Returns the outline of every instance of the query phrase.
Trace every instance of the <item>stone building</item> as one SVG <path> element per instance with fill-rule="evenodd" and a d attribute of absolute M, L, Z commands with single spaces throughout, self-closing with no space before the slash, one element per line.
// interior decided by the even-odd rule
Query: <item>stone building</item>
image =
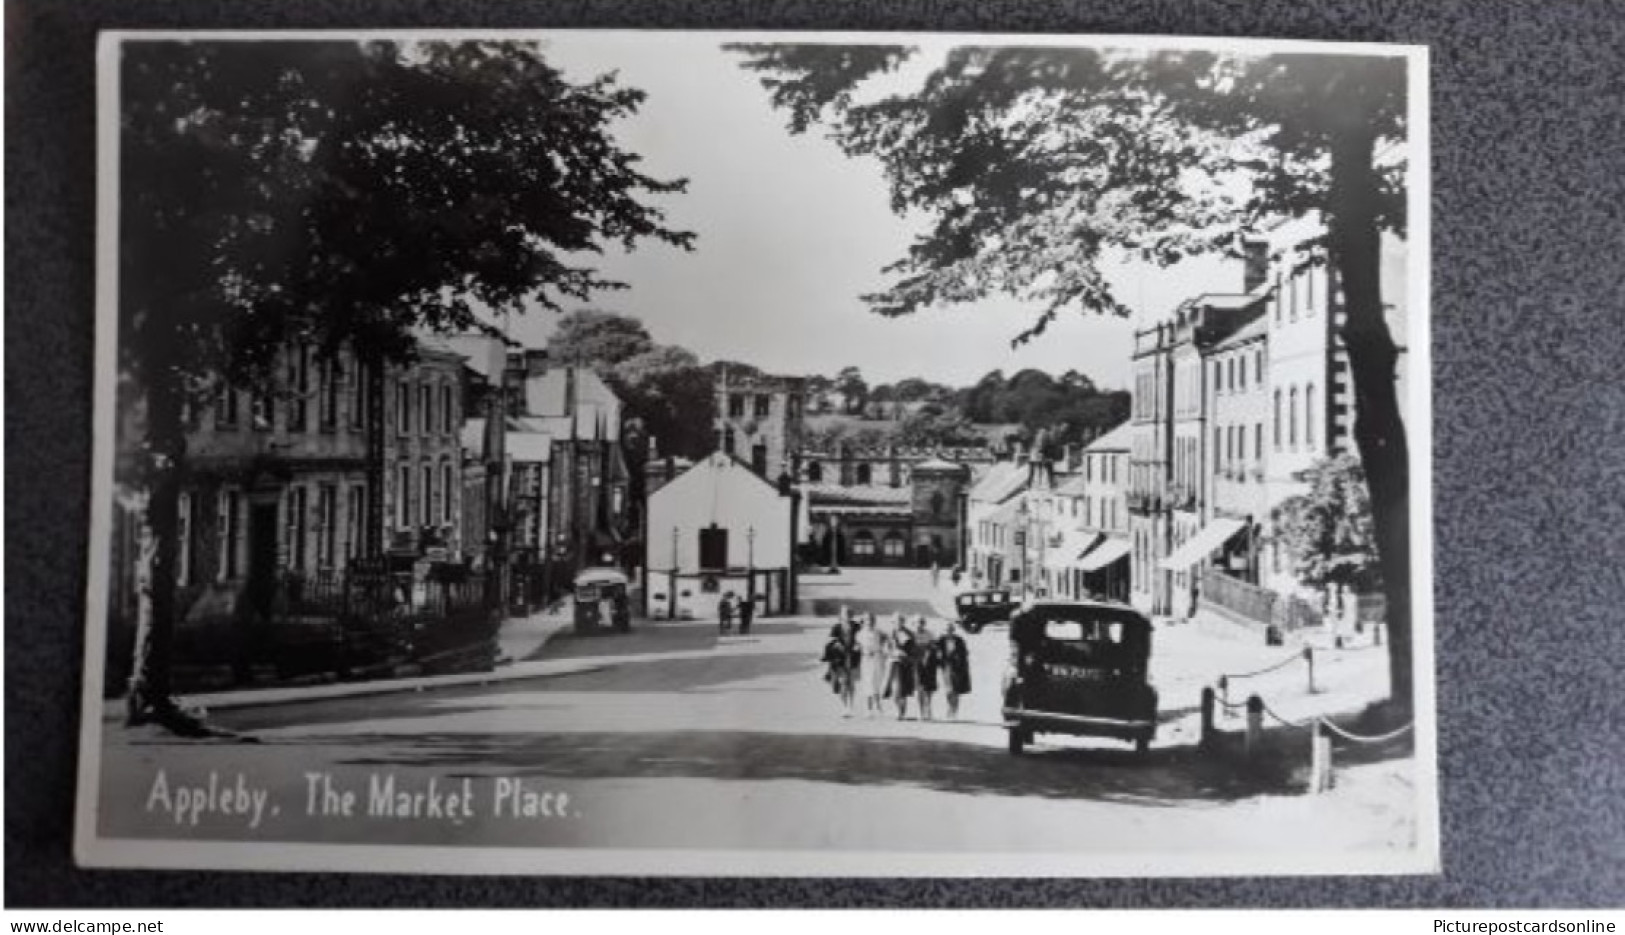
<path fill-rule="evenodd" d="M 463 404 L 465 358 L 440 338 L 425 336 L 419 338 L 416 359 L 410 366 L 390 367 L 383 379 L 386 422 L 382 436 L 383 517 L 386 530 L 385 547 L 390 554 L 415 557 L 427 555 L 440 561 L 462 560 L 463 459 L 461 439 L 465 415 Z"/>
<path fill-rule="evenodd" d="M 717 432 L 719 449 L 747 465 L 763 479 L 775 484 L 781 475 L 793 475 L 795 455 L 803 443 L 805 413 L 805 381 L 800 378 L 748 374 L 723 367 L 717 377 Z"/>
<path fill-rule="evenodd" d="M 1133 359 L 1134 387 L 1131 410 L 1128 505 L 1131 546 L 1131 604 L 1150 614 L 1167 614 L 1171 601 L 1171 577 L 1159 566 L 1171 548 L 1170 496 L 1172 449 L 1171 421 L 1173 380 L 1172 353 L 1174 330 L 1167 322 L 1136 332 Z"/>

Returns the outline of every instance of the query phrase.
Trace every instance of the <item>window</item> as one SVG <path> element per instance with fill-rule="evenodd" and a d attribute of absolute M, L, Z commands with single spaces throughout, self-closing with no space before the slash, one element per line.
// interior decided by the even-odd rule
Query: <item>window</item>
<path fill-rule="evenodd" d="M 1255 352 L 1254 361 L 1255 366 L 1254 371 L 1254 382 L 1258 384 L 1262 384 L 1263 380 L 1264 353 L 1261 349 Z"/>
<path fill-rule="evenodd" d="M 733 455 L 735 451 L 735 434 L 732 427 L 727 427 L 724 432 L 723 443 L 723 450 L 725 454 Z"/>
<path fill-rule="evenodd" d="M 730 395 L 728 401 L 728 415 L 732 418 L 738 418 L 744 416 L 744 397 L 740 395 Z"/>
<path fill-rule="evenodd" d="M 421 525 L 427 526 L 433 524 L 435 516 L 438 512 L 438 493 L 435 482 L 433 465 L 425 464 L 421 468 L 422 485 L 421 508 Z"/>
<path fill-rule="evenodd" d="M 906 544 L 902 535 L 894 531 L 887 534 L 882 544 L 884 557 L 888 559 L 902 559 L 906 557 Z"/>
<path fill-rule="evenodd" d="M 361 543 L 362 518 L 365 511 L 365 486 L 353 485 L 350 489 L 346 509 L 345 556 L 352 559 L 360 553 Z"/>
<path fill-rule="evenodd" d="M 411 432 L 411 412 L 412 386 L 404 379 L 398 383 L 397 398 L 398 434 L 405 435 Z"/>
<path fill-rule="evenodd" d="M 1217 394 L 1223 391 L 1223 369 L 1222 364 L 1215 366 L 1213 384 L 1213 391 Z"/>
<path fill-rule="evenodd" d="M 935 491 L 931 494 L 930 501 L 930 512 L 933 517 L 937 517 L 942 515 L 945 504 L 945 496 L 939 491 Z"/>
<path fill-rule="evenodd" d="M 852 551 L 854 556 L 872 558 L 876 550 L 875 540 L 873 535 L 867 528 L 859 531 L 853 536 Z"/>
<path fill-rule="evenodd" d="M 1304 404 L 1305 409 L 1304 428 L 1304 441 L 1307 446 L 1312 446 L 1314 442 L 1314 419 L 1315 413 L 1314 396 L 1315 398 L 1314 387 L 1312 383 L 1306 385 Z"/>
<path fill-rule="evenodd" d="M 183 586 L 190 584 L 192 576 L 192 531 L 194 526 L 193 519 L 192 498 L 189 493 L 180 493 L 177 505 L 177 525 L 176 534 L 178 549 L 176 561 L 176 584 Z"/>
<path fill-rule="evenodd" d="M 307 431 L 307 406 L 309 374 L 309 348 L 300 346 L 291 349 L 289 360 L 289 387 L 291 391 L 287 431 L 291 433 Z"/>
<path fill-rule="evenodd" d="M 713 525 L 707 528 L 702 528 L 698 531 L 700 563 L 702 569 L 725 569 L 728 563 L 728 529 Z"/>
<path fill-rule="evenodd" d="M 751 461 L 752 470 L 760 476 L 765 477 L 767 473 L 767 447 L 765 443 L 758 443 L 752 446 Z"/>
<path fill-rule="evenodd" d="M 220 550 L 219 577 L 222 581 L 235 578 L 238 572 L 237 555 L 237 542 L 240 526 L 241 494 L 235 490 L 222 490 L 219 499 L 218 517 Z"/>
<path fill-rule="evenodd" d="M 816 461 L 808 463 L 806 474 L 807 482 L 818 483 L 822 481 L 823 477 L 822 464 Z"/>
<path fill-rule="evenodd" d="M 1213 433 L 1213 439 L 1215 466 L 1222 469 L 1225 461 L 1222 439 L 1222 429 L 1216 426 Z"/>
<path fill-rule="evenodd" d="M 419 415 L 420 423 L 419 430 L 422 435 L 430 435 L 433 430 L 433 389 L 427 382 L 419 386 Z"/>
<path fill-rule="evenodd" d="M 1296 448 L 1298 441 L 1298 391 L 1296 387 L 1292 387 L 1289 391 L 1288 425 L 1289 443 L 1291 447 Z"/>
<path fill-rule="evenodd" d="M 219 390 L 215 404 L 215 423 L 217 427 L 226 428 L 235 428 L 238 422 L 238 393 L 228 386 L 222 385 Z"/>
<path fill-rule="evenodd" d="M 1247 369 L 1245 357 L 1238 357 L 1232 358 L 1232 364 L 1237 365 L 1238 387 L 1244 391 L 1247 384 L 1247 378 L 1246 373 Z"/>
<path fill-rule="evenodd" d="M 369 372 L 363 369 L 357 361 L 353 373 L 351 400 L 350 423 L 352 427 L 361 427 L 370 415 L 367 411 L 370 400 L 370 385 Z"/>
<path fill-rule="evenodd" d="M 1262 434 L 1263 423 L 1261 422 L 1255 424 L 1254 449 L 1254 459 L 1262 464 L 1264 450 Z"/>
<path fill-rule="evenodd" d="M 396 492 L 397 504 L 397 529 L 405 529 L 410 527 L 413 513 L 412 502 L 412 474 L 411 467 L 406 464 L 401 464 L 398 471 L 398 488 Z"/>
<path fill-rule="evenodd" d="M 321 392 L 319 414 L 319 422 L 322 429 L 331 431 L 337 423 L 339 403 L 339 388 L 342 374 L 337 361 L 332 358 L 326 358 L 323 362 L 321 377 Z"/>
<path fill-rule="evenodd" d="M 293 486 L 288 490 L 287 507 L 288 540 L 289 544 L 288 567 L 294 571 L 303 571 L 306 565 L 308 520 L 307 515 L 307 489 L 302 486 Z"/>
<path fill-rule="evenodd" d="M 757 418 L 765 418 L 769 416 L 771 412 L 771 396 L 764 394 L 760 394 L 755 397 L 755 402 L 754 413 Z"/>
<path fill-rule="evenodd" d="M 338 526 L 337 503 L 337 488 L 330 484 L 322 484 L 318 490 L 318 536 L 317 561 L 319 568 L 332 568 L 337 552 L 337 530 Z"/>
<path fill-rule="evenodd" d="M 1284 436 L 1282 432 L 1282 390 L 1276 389 L 1274 396 L 1274 427 L 1273 432 L 1276 450 L 1281 449 Z"/>
<path fill-rule="evenodd" d="M 1288 298 L 1288 315 L 1290 320 L 1297 321 L 1298 315 L 1299 275 L 1293 274 L 1289 279 L 1287 286 Z"/>
<path fill-rule="evenodd" d="M 867 463 L 860 463 L 856 469 L 856 483 L 860 485 L 867 485 L 872 483 L 872 466 Z"/>
<path fill-rule="evenodd" d="M 442 432 L 448 434 L 455 434 L 460 421 L 455 405 L 455 396 L 451 385 L 447 384 L 442 386 Z"/>
<path fill-rule="evenodd" d="M 442 461 L 441 470 L 442 509 L 441 516 L 442 522 L 449 524 L 453 521 L 454 480 L 453 475 L 453 466 L 450 460 Z"/>
<path fill-rule="evenodd" d="M 273 400 L 269 394 L 263 391 L 258 391 L 253 394 L 250 407 L 250 417 L 253 428 L 258 431 L 269 431 L 273 429 L 275 416 Z"/>

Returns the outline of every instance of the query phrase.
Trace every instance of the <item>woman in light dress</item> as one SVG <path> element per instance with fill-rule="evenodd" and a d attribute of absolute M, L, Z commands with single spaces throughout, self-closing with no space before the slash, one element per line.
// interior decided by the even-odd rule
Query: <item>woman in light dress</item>
<path fill-rule="evenodd" d="M 873 717 L 881 711 L 889 664 L 888 658 L 889 642 L 877 626 L 875 617 L 871 614 L 866 617 L 856 637 L 860 658 L 867 661 L 863 669 L 862 690 L 867 715 Z"/>

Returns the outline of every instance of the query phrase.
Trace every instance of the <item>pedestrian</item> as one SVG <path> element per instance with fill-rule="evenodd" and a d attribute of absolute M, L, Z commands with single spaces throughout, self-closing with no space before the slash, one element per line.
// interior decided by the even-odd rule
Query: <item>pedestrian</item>
<path fill-rule="evenodd" d="M 949 720 L 958 719 L 959 698 L 971 692 L 970 670 L 967 644 L 961 635 L 955 622 L 949 621 L 946 632 L 939 642 L 938 655 L 942 669 L 942 681 L 946 697 Z"/>
<path fill-rule="evenodd" d="M 860 666 L 864 666 L 862 688 L 867 716 L 874 717 L 881 711 L 885 682 L 888 673 L 886 656 L 890 645 L 878 628 L 874 614 L 869 614 L 857 632 L 854 643 L 860 656 Z"/>
<path fill-rule="evenodd" d="M 731 592 L 726 592 L 719 602 L 718 609 L 719 624 L 721 635 L 731 633 L 733 617 L 733 596 Z"/>
<path fill-rule="evenodd" d="M 933 560 L 930 567 L 930 576 L 931 584 L 933 589 L 937 588 L 939 584 L 940 570 L 937 562 Z"/>
<path fill-rule="evenodd" d="M 831 627 L 822 657 L 825 667 L 824 678 L 841 702 L 843 710 L 842 718 L 851 718 L 857 673 L 856 647 L 848 640 L 848 630 L 838 623 Z"/>
<path fill-rule="evenodd" d="M 938 670 L 940 666 L 940 655 L 938 646 L 932 636 L 925 620 L 922 616 L 918 621 L 918 638 L 916 642 L 917 676 L 920 715 L 922 720 L 934 720 L 933 698 L 938 688 Z"/>
<path fill-rule="evenodd" d="M 909 700 L 915 693 L 917 677 L 916 641 L 902 616 L 898 615 L 892 640 L 891 664 L 888 682 L 888 694 L 896 704 L 898 721 L 905 719 Z"/>
<path fill-rule="evenodd" d="M 755 602 L 753 596 L 747 596 L 739 605 L 740 634 L 744 635 L 749 633 L 755 612 Z"/>

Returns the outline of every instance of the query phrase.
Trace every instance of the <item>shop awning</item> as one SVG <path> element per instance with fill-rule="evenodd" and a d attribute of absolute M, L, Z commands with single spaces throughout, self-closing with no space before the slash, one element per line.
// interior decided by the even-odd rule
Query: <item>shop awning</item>
<path fill-rule="evenodd" d="M 1075 567 L 1081 558 L 1091 550 L 1101 540 L 1105 538 L 1103 534 L 1068 529 L 1063 531 L 1045 552 L 1044 561 L 1045 566 L 1057 570 L 1065 570 Z"/>
<path fill-rule="evenodd" d="M 1216 550 L 1245 528 L 1247 524 L 1241 520 L 1221 518 L 1212 521 L 1159 563 L 1161 568 L 1174 571 L 1184 571 Z"/>
<path fill-rule="evenodd" d="M 1107 538 L 1100 544 L 1085 554 L 1077 565 L 1086 572 L 1096 571 L 1128 556 L 1131 551 L 1131 543 L 1126 539 L 1114 536 Z"/>

